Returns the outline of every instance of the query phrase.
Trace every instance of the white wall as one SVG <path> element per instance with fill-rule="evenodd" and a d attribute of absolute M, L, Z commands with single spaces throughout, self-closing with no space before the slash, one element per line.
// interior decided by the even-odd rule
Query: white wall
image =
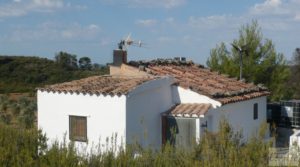
<path fill-rule="evenodd" d="M 244 139 L 250 137 L 257 132 L 262 123 L 266 123 L 266 108 L 267 104 L 266 97 L 261 97 L 239 102 L 227 104 L 223 106 L 220 102 L 203 95 L 201 95 L 188 89 L 185 89 L 174 85 L 172 89 L 174 94 L 177 94 L 177 96 L 173 96 L 174 103 L 208 103 L 212 104 L 212 107 L 203 118 L 200 118 L 199 125 L 204 124 L 207 120 L 207 129 L 210 131 L 217 132 L 218 130 L 220 120 L 223 118 L 227 119 L 234 129 L 235 130 L 242 130 Z M 258 119 L 254 120 L 253 117 L 253 107 L 254 103 L 258 103 Z M 197 132 L 196 136 L 201 137 L 203 130 L 200 126 L 200 132 Z"/>
<path fill-rule="evenodd" d="M 79 94 L 50 93 L 38 91 L 38 127 L 42 129 L 47 135 L 50 143 L 56 140 L 62 142 L 65 134 L 68 142 L 69 140 L 69 115 L 87 116 L 87 131 L 89 147 L 100 143 L 105 145 L 106 137 L 112 137 L 113 133 L 118 134 L 117 145 L 121 145 L 121 142 L 128 144 L 138 142 L 144 147 L 151 146 L 154 148 L 160 148 L 162 141 L 161 113 L 167 111 L 176 103 L 211 103 L 214 108 L 210 109 L 204 118 L 197 119 L 197 126 L 200 132 L 196 132 L 197 138 L 201 137 L 201 131 L 200 127 L 202 123 L 208 122 L 208 130 L 217 131 L 220 119 L 224 116 L 236 130 L 243 129 L 243 133 L 246 138 L 252 135 L 266 119 L 266 97 L 261 97 L 245 101 L 229 104 L 219 107 L 221 103 L 210 98 L 188 90 L 175 86 L 171 86 L 174 81 L 172 77 L 166 77 L 146 82 L 133 90 L 127 95 L 118 96 L 88 95 Z M 258 103 L 258 119 L 253 121 L 253 107 L 254 103 Z M 77 142 L 78 147 L 86 147 L 87 143 Z"/>
<path fill-rule="evenodd" d="M 290 136 L 289 141 L 289 147 L 290 151 L 296 149 L 298 152 L 298 150 L 300 147 L 300 130 L 296 130 L 296 132 L 294 132 L 294 134 Z"/>
<path fill-rule="evenodd" d="M 162 136 L 161 113 L 166 111 L 170 109 L 174 105 L 172 101 L 172 91 L 170 86 L 173 82 L 173 78 L 162 78 L 164 79 L 155 80 L 147 82 L 143 84 L 134 90 L 127 96 L 126 107 L 126 127 L 127 129 L 126 134 L 126 138 L 127 144 L 132 144 L 138 142 L 141 146 L 146 147 L 150 146 L 153 148 L 160 148 L 162 141 Z"/>
<path fill-rule="evenodd" d="M 172 91 L 173 89 L 174 98 L 173 96 L 174 103 L 210 103 L 214 109 L 215 108 L 221 106 L 221 103 L 208 97 L 195 92 L 188 89 L 185 89 L 178 86 L 173 86 Z"/>
<path fill-rule="evenodd" d="M 213 123 L 208 123 L 208 130 L 215 132 L 219 131 L 218 130 L 219 123 L 222 118 L 225 118 L 231 125 L 234 129 L 235 130 L 242 130 L 244 139 L 246 140 L 250 138 L 252 135 L 257 134 L 259 127 L 263 124 L 261 123 L 266 123 L 266 103 L 267 101 L 265 96 L 263 97 L 255 98 L 253 99 L 239 102 L 227 104 L 221 107 L 214 109 L 210 109 L 205 117 L 206 117 L 208 121 L 212 122 Z M 258 119 L 254 120 L 253 117 L 253 107 L 255 103 L 258 103 Z"/>
<path fill-rule="evenodd" d="M 111 137 L 115 133 L 118 135 L 117 140 L 117 144 L 120 145 L 122 139 L 125 143 L 126 125 L 125 124 L 125 104 L 126 98 L 124 95 L 119 97 L 118 96 L 88 95 L 78 94 L 50 93 L 38 91 L 38 127 L 42 129 L 46 134 L 49 139 L 49 143 L 51 143 L 55 140 L 62 142 L 65 134 L 68 143 L 69 141 L 69 115 L 82 116 L 87 116 L 87 130 L 88 144 L 83 142 L 74 142 L 81 151 L 84 147 L 88 146 L 88 152 L 91 145 L 96 145 L 100 142 L 105 145 L 107 137 Z"/>

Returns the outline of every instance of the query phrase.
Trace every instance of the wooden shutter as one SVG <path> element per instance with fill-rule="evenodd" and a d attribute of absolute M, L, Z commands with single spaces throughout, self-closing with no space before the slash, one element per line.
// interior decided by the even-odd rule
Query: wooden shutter
<path fill-rule="evenodd" d="M 86 142 L 87 140 L 87 119 L 86 117 L 78 116 L 69 116 L 69 139 L 73 141 L 79 141 Z"/>

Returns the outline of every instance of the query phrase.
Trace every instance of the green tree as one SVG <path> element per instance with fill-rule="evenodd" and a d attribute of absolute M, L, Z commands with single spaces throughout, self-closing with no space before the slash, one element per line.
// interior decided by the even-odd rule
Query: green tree
<path fill-rule="evenodd" d="M 77 58 L 76 58 L 77 56 L 66 52 L 62 52 L 63 51 L 59 52 L 59 53 L 55 55 L 55 61 L 64 68 L 68 70 L 74 70 L 78 68 L 77 62 Z"/>
<path fill-rule="evenodd" d="M 247 52 L 243 54 L 243 78 L 248 82 L 253 82 L 257 84 L 261 83 L 268 87 L 271 92 L 271 101 L 290 98 L 291 96 L 291 91 L 287 90 L 286 83 L 289 78 L 290 74 L 290 70 L 285 59 L 283 54 L 276 52 L 275 46 L 272 41 L 273 40 L 263 38 L 263 35 L 257 21 L 252 21 L 252 24 L 247 24 L 241 27 L 239 31 L 239 38 L 232 41 L 233 44 L 242 47 Z M 231 52 L 227 50 L 225 43 L 222 43 L 211 50 L 210 56 L 207 62 L 208 67 L 219 72 L 227 74 L 232 77 L 239 77 L 240 58 L 239 53 L 235 48 L 231 48 Z"/>
<path fill-rule="evenodd" d="M 97 63 L 95 63 L 92 65 L 92 69 L 95 70 L 100 70 L 101 69 L 101 65 Z"/>
<path fill-rule="evenodd" d="M 295 63 L 298 65 L 300 65 L 300 48 L 296 48 L 293 55 L 294 57 Z"/>
<path fill-rule="evenodd" d="M 88 57 L 81 57 L 79 60 L 79 68 L 83 70 L 91 70 L 92 68 L 91 59 Z"/>
<path fill-rule="evenodd" d="M 288 84 L 292 87 L 294 91 L 294 95 L 293 98 L 298 99 L 300 98 L 300 48 L 296 48 L 293 54 L 292 62 L 290 67 L 291 67 L 292 74 L 290 78 L 290 80 Z"/>

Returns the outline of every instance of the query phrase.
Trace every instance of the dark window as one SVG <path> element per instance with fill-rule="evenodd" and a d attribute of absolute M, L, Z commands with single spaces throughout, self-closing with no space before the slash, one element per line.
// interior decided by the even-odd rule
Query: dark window
<path fill-rule="evenodd" d="M 255 121 L 258 117 L 258 104 L 256 103 L 254 104 L 253 113 L 253 118 Z"/>
<path fill-rule="evenodd" d="M 87 119 L 86 117 L 78 116 L 69 116 L 69 139 L 73 141 L 77 141 L 86 142 L 87 140 Z"/>

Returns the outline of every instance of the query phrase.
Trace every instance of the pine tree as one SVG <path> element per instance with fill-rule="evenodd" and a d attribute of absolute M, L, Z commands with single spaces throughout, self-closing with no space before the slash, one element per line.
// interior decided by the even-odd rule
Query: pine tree
<path fill-rule="evenodd" d="M 290 76 L 290 70 L 285 59 L 284 55 L 281 53 L 277 53 L 275 47 L 274 43 L 269 39 L 265 39 L 257 22 L 253 20 L 251 24 L 247 24 L 241 27 L 239 31 L 239 38 L 232 41 L 233 45 L 241 47 L 246 51 L 242 53 L 243 59 L 243 78 L 248 82 L 252 82 L 256 84 L 263 84 L 268 87 L 271 92 L 270 100 L 273 101 L 282 99 L 286 99 L 291 97 L 291 91 L 286 88 L 286 83 Z M 239 52 L 233 46 L 229 52 L 225 44 L 226 43 L 222 43 L 211 50 L 210 56 L 207 62 L 208 67 L 213 70 L 218 71 L 222 73 L 227 74 L 232 77 L 238 77 L 240 72 L 240 57 Z"/>

